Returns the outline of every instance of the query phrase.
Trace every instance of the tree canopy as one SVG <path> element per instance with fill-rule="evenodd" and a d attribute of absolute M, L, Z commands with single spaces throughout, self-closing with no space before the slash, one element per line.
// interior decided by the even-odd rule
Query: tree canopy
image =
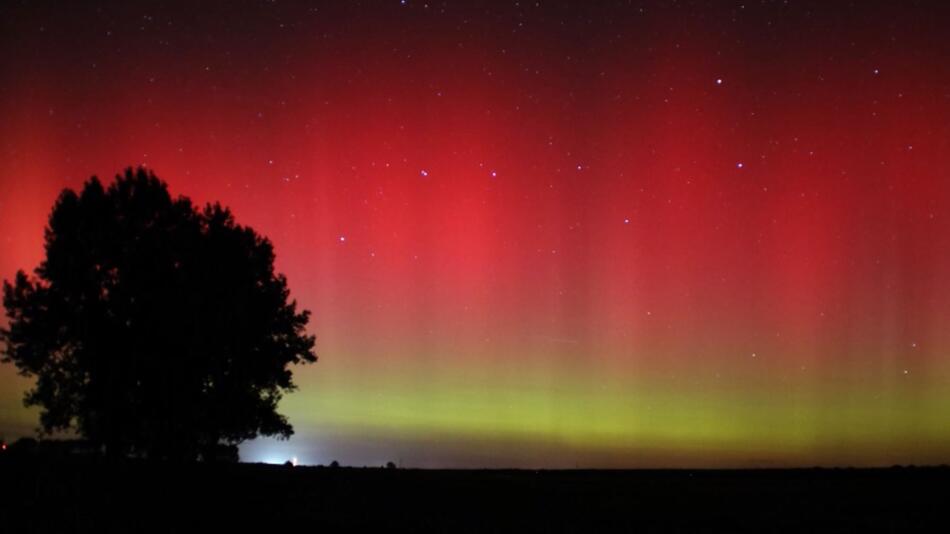
<path fill-rule="evenodd" d="M 276 407 L 283 394 L 296 389 L 288 364 L 315 363 L 314 338 L 305 333 L 310 314 L 290 299 L 286 277 L 275 273 L 273 244 L 250 228 L 237 224 L 229 209 L 214 203 L 199 209 L 186 197 L 172 198 L 166 184 L 149 171 L 129 168 L 106 188 L 93 176 L 78 193 L 66 188 L 54 204 L 45 233 L 45 258 L 31 276 L 20 270 L 12 282 L 4 281 L 3 301 L 10 324 L 0 334 L 5 346 L 2 361 L 14 363 L 22 375 L 36 378 L 35 386 L 26 393 L 25 405 L 41 407 L 40 424 L 44 432 L 71 429 L 115 455 L 135 453 L 154 458 L 189 459 L 210 455 L 221 444 L 235 444 L 259 435 L 289 437 L 294 429 Z"/>

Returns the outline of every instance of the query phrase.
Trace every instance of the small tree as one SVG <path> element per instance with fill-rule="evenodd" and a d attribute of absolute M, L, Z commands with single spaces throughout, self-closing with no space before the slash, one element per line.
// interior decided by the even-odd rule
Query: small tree
<path fill-rule="evenodd" d="M 114 456 L 136 451 L 153 458 L 190 459 L 213 452 L 220 443 L 235 444 L 258 435 L 291 436 L 293 428 L 275 409 L 284 392 L 295 390 L 288 364 L 315 363 L 314 338 L 305 334 L 310 312 L 296 310 L 283 275 L 274 273 L 272 244 L 249 228 L 236 224 L 230 211 L 216 203 L 197 210 L 186 197 L 171 198 L 165 184 L 145 169 L 128 170 L 105 189 L 95 176 L 85 183 L 80 193 L 64 189 L 53 207 L 45 233 L 45 258 L 30 277 L 20 270 L 12 283 L 4 282 L 3 299 L 10 325 L 0 335 L 6 349 L 1 361 L 14 363 L 22 375 L 36 378 L 35 386 L 25 395 L 25 405 L 41 407 L 40 422 L 44 433 L 73 428 Z"/>

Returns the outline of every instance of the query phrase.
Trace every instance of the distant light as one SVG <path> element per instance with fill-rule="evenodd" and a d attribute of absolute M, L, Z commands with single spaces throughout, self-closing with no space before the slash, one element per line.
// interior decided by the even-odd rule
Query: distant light
<path fill-rule="evenodd" d="M 741 169 L 745 166 L 744 165 L 742 162 L 738 162 L 736 165 L 737 168 Z"/>
<path fill-rule="evenodd" d="M 716 84 L 718 85 L 722 85 L 723 81 L 721 78 L 717 78 L 715 81 Z"/>
<path fill-rule="evenodd" d="M 423 168 L 420 172 L 421 176 L 426 177 L 429 175 L 428 171 L 424 169 Z"/>
<path fill-rule="evenodd" d="M 628 218 L 626 218 L 623 220 L 624 224 L 628 224 L 630 223 L 630 219 Z"/>
<path fill-rule="evenodd" d="M 290 461 L 293 466 L 296 467 L 298 464 L 298 458 L 295 456 L 293 456 Z"/>
<path fill-rule="evenodd" d="M 342 243 L 346 241 L 346 237 L 342 235 L 340 236 L 339 237 L 339 241 Z"/>
<path fill-rule="evenodd" d="M 494 178 L 495 177 L 497 177 L 497 172 L 494 170 L 493 169 L 490 173 L 490 176 Z"/>

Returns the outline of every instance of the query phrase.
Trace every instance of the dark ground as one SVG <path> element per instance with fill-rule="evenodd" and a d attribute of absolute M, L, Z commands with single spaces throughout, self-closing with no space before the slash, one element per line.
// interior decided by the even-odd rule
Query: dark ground
<path fill-rule="evenodd" d="M 267 532 L 366 531 L 437 531 L 452 532 L 539 531 L 545 532 L 654 531 L 786 532 L 950 531 L 950 468 L 896 468 L 875 470 L 825 469 L 730 471 L 449 471 L 287 467 L 244 464 L 187 466 L 133 461 L 111 464 L 95 458 L 51 460 L 0 458 L 0 530 L 6 532 L 160 532 L 248 530 Z"/>

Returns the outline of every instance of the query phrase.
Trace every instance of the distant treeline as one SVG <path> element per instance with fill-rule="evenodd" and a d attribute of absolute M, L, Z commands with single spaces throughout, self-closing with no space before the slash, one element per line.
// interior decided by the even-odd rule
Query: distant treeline
<path fill-rule="evenodd" d="M 97 457 L 106 455 L 104 446 L 96 444 L 88 440 L 78 439 L 38 439 L 27 437 L 23 437 L 10 444 L 5 443 L 2 452 L 3 456 L 18 457 L 51 458 L 80 457 Z M 199 459 L 206 462 L 222 462 L 235 463 L 239 461 L 238 445 L 219 444 L 211 453 Z M 133 453 L 130 457 L 136 457 Z"/>

